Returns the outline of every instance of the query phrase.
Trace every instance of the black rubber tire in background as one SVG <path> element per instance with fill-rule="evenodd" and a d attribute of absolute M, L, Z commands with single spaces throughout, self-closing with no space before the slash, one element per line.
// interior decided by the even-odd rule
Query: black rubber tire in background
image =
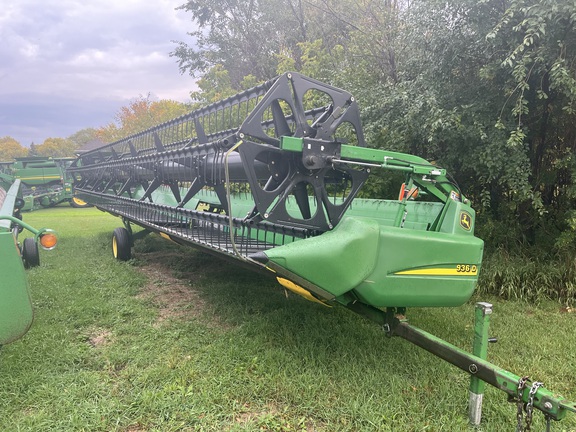
<path fill-rule="evenodd" d="M 131 250 L 132 244 L 131 237 L 128 231 L 124 227 L 121 227 L 114 229 L 113 234 L 112 244 L 113 256 L 117 259 L 123 261 L 127 261 L 131 259 Z"/>
<path fill-rule="evenodd" d="M 37 243 L 35 241 L 33 238 L 27 238 L 23 240 L 22 251 L 22 256 L 24 263 L 25 268 L 35 267 L 40 265 L 40 257 Z"/>

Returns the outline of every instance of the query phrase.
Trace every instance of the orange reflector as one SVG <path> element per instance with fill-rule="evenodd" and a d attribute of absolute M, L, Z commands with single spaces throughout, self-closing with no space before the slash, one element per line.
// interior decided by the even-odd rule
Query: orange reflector
<path fill-rule="evenodd" d="M 57 237 L 54 233 L 48 232 L 49 233 L 42 234 L 40 237 L 40 243 L 43 248 L 47 250 L 50 250 L 54 248 L 58 242 Z"/>
<path fill-rule="evenodd" d="M 417 198 L 419 194 L 419 190 L 417 187 L 413 187 L 409 190 L 406 189 L 406 184 L 402 183 L 399 195 L 399 201 L 403 201 L 405 199 L 415 199 Z"/>
<path fill-rule="evenodd" d="M 401 201 L 405 198 L 406 184 L 404 183 L 402 183 L 399 194 L 399 196 L 398 200 Z"/>

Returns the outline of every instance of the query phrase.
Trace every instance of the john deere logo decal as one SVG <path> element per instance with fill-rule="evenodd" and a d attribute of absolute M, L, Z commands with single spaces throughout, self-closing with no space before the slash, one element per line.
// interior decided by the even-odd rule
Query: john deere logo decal
<path fill-rule="evenodd" d="M 461 212 L 460 215 L 460 223 L 461 227 L 467 231 L 470 231 L 472 226 L 472 219 L 470 214 L 466 212 Z"/>

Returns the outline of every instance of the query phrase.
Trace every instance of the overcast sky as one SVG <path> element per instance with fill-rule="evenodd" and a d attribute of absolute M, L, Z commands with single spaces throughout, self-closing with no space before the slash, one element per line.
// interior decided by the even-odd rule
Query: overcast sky
<path fill-rule="evenodd" d="M 187 75 L 181 75 L 175 58 L 168 55 L 176 46 L 172 40 L 191 42 L 187 32 L 192 30 L 191 16 L 182 11 L 175 11 L 185 0 L 0 0 L 0 137 L 11 136 L 25 146 L 40 144 L 48 137 L 67 137 L 80 130 L 89 127 L 97 128 L 112 122 L 118 110 L 140 95 L 185 102 L 189 100 L 189 92 L 194 89 L 194 79 Z"/>

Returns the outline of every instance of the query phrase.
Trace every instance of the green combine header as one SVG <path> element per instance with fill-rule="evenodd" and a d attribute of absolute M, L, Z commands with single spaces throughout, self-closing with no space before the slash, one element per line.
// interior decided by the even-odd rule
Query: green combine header
<path fill-rule="evenodd" d="M 507 391 L 515 382 L 512 374 L 504 386 L 493 372 L 498 368 L 471 354 L 462 361 L 454 347 L 410 326 L 405 319 L 405 307 L 459 306 L 471 298 L 482 264 L 483 242 L 474 235 L 475 213 L 468 201 L 444 169 L 416 156 L 366 147 L 357 102 L 350 93 L 296 73 L 287 73 L 261 85 L 116 142 L 81 155 L 69 168 L 74 178 L 77 197 L 123 219 L 124 225 L 113 232 L 113 255 L 122 260 L 130 259 L 133 240 L 132 224 L 145 228 L 139 233 L 154 232 L 177 243 L 196 247 L 274 277 L 282 286 L 310 300 L 326 305 L 340 304 L 384 326 L 388 334 L 400 336 L 436 353 L 452 363 L 507 392 L 512 397 L 544 411 L 549 418 L 560 419 L 567 410 L 576 411 L 575 405 L 544 396 L 545 388 L 537 389 L 536 396 L 529 400 L 530 389 Z M 375 173 L 399 179 L 394 197 L 359 198 L 360 191 Z"/>
<path fill-rule="evenodd" d="M 2 278 L 0 282 L 0 346 L 10 343 L 24 335 L 32 324 L 33 316 L 33 311 L 28 289 L 28 285 L 25 269 L 40 265 L 39 243 L 43 249 L 50 250 L 56 246 L 57 240 L 55 233 L 45 228 L 38 230 L 22 221 L 21 212 L 25 204 L 21 191 L 21 180 L 17 179 L 11 183 L 0 179 L 0 270 Z M 29 231 L 35 236 L 26 238 L 20 243 L 17 236 L 25 229 Z"/>
<path fill-rule="evenodd" d="M 88 206 L 88 204 L 76 197 L 73 192 L 73 180 L 66 170 L 75 158 L 24 157 L 18 158 L 13 162 L 0 162 L 0 175 L 5 181 L 20 180 L 22 194 L 25 204 L 21 211 L 30 211 L 42 208 L 52 207 L 66 201 L 73 207 L 79 208 Z"/>

